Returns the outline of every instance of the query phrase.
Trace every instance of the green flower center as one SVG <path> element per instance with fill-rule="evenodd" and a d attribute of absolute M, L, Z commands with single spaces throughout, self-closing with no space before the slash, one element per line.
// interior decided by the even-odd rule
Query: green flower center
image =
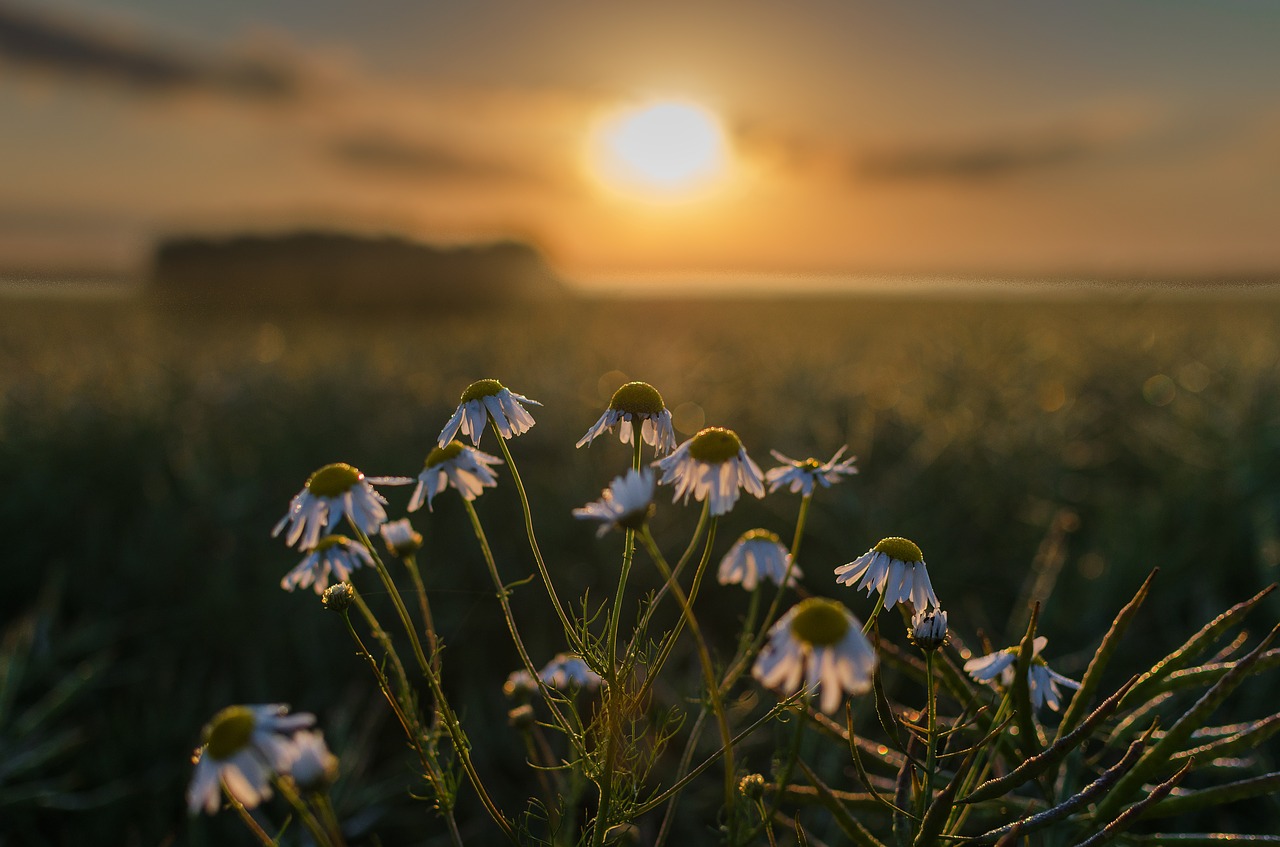
<path fill-rule="evenodd" d="M 802 601 L 790 624 L 791 632 L 796 638 L 813 646 L 828 646 L 838 643 L 846 634 L 850 625 L 844 606 L 838 602 L 824 598 L 814 597 Z"/>
<path fill-rule="evenodd" d="M 247 746 L 256 724 L 256 720 L 251 710 L 243 706 L 232 706 L 223 709 L 215 715 L 206 729 L 207 754 L 215 760 L 225 760 Z"/>
<path fill-rule="evenodd" d="M 744 533 L 740 540 L 745 542 L 761 540 L 770 541 L 777 543 L 781 543 L 779 535 L 771 531 L 761 528 L 757 528 Z"/>
<path fill-rule="evenodd" d="M 317 496 L 331 498 L 337 497 L 349 491 L 363 476 L 359 470 L 349 464 L 341 463 L 327 465 L 316 471 L 309 477 L 306 483 L 306 488 L 313 494 Z"/>
<path fill-rule="evenodd" d="M 609 408 L 633 415 L 646 415 L 655 416 L 659 414 L 666 408 L 661 394 L 653 386 L 644 382 L 634 381 L 626 384 L 621 387 L 613 394 Z"/>
<path fill-rule="evenodd" d="M 689 454 L 694 460 L 710 464 L 722 464 L 736 457 L 743 447 L 736 433 L 729 429 L 721 427 L 711 427 L 702 430 L 693 438 L 689 448 Z"/>
<path fill-rule="evenodd" d="M 921 549 L 913 542 L 903 537 L 889 537 L 881 540 L 873 547 L 873 551 L 887 554 L 890 558 L 909 563 L 923 562 L 923 555 Z"/>
<path fill-rule="evenodd" d="M 486 397 L 496 395 L 506 389 L 497 379 L 482 379 L 473 383 L 465 389 L 461 396 L 461 403 L 463 404 Z"/>
<path fill-rule="evenodd" d="M 436 447 L 429 453 L 425 461 L 424 468 L 429 469 L 455 458 L 465 449 L 465 445 L 457 440 L 453 440 L 442 447 Z"/>
<path fill-rule="evenodd" d="M 335 546 L 344 546 L 351 543 L 348 537 L 338 534 L 325 536 L 318 540 L 313 549 L 316 552 L 323 552 Z"/>

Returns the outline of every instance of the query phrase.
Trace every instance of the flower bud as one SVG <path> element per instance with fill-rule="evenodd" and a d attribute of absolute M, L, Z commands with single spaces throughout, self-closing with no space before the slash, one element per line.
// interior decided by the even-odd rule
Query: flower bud
<path fill-rule="evenodd" d="M 355 599 L 354 589 L 349 583 L 341 582 L 328 587 L 321 597 L 324 608 L 332 611 L 343 612 L 348 609 Z"/>

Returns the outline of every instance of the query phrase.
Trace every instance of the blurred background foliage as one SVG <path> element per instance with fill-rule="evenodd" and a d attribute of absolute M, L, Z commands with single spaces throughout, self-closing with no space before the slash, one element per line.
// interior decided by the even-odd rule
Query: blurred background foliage
<path fill-rule="evenodd" d="M 196 312 L 126 303 L 84 305 L 9 301 L 0 315 L 0 520 L 4 581 L 0 611 L 0 844 L 247 844 L 233 815 L 188 820 L 183 797 L 201 724 L 227 703 L 284 702 L 317 714 L 344 766 L 335 801 L 355 832 L 377 831 L 385 844 L 432 843 L 430 812 L 408 795 L 402 746 L 343 630 L 311 593 L 286 594 L 277 582 L 299 558 L 269 532 L 312 469 L 347 460 L 371 475 L 414 475 L 466 384 L 489 376 L 542 403 L 534 430 L 511 445 L 532 498 L 540 541 L 565 597 L 588 590 L 595 605 L 614 589 L 620 544 L 569 517 L 627 465 L 629 451 L 614 441 L 573 449 L 621 382 L 642 378 L 662 390 L 683 437 L 708 424 L 734 427 L 760 465 L 771 466 L 768 450 L 827 459 L 843 443 L 859 458 L 860 475 L 816 497 L 801 562 L 809 591 L 839 597 L 864 617 L 871 603 L 839 589 L 827 574 L 888 534 L 919 542 L 953 627 L 973 646 L 981 633 L 1003 647 L 1018 635 L 1028 601 L 1052 594 L 1039 623 L 1055 669 L 1078 678 L 1111 619 L 1153 566 L 1162 568 L 1151 597 L 1112 670 L 1112 688 L 1162 655 L 1205 622 L 1275 579 L 1280 553 L 1280 307 L 1270 301 L 1193 297 L 1156 300 L 1134 295 L 1041 301 L 891 299 L 698 301 L 587 301 L 467 313 Z M 462 509 L 451 494 L 412 519 L 428 540 L 421 561 L 446 647 L 445 681 L 476 744 L 475 758 L 509 811 L 522 808 L 527 776 L 499 687 L 517 664 Z M 514 489 L 506 472 L 478 504 L 505 579 L 533 573 Z M 713 563 L 744 530 L 760 525 L 790 537 L 799 497 L 782 493 L 743 501 L 720 527 Z M 537 581 L 516 591 L 514 603 L 535 663 L 562 649 Z M 700 604 L 716 643 L 730 651 L 746 594 L 709 585 Z M 1219 722 L 1259 718 L 1273 711 L 1280 685 L 1265 676 L 1231 699 Z M 660 499 L 656 533 L 674 554 L 683 548 L 698 512 Z M 1221 812 L 1214 826 L 1246 828 L 1280 813 L 1273 801 Z M 494 836 L 467 796 L 460 817 L 481 841 Z M 403 515 L 410 489 L 387 489 L 392 517 Z M 744 754 L 748 767 L 767 769 L 768 741 Z M 643 566 L 631 586 L 637 597 L 658 582 Z M 1273 597 L 1253 621 L 1261 630 L 1279 611 Z M 1260 768 L 1275 764 L 1272 751 L 1256 751 Z"/>

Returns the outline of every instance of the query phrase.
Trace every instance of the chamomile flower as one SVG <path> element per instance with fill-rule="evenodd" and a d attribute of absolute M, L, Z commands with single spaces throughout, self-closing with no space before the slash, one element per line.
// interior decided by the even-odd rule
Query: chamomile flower
<path fill-rule="evenodd" d="M 859 694 L 870 689 L 874 670 L 878 660 L 872 645 L 861 631 L 861 624 L 840 602 L 812 596 L 794 606 L 778 620 L 770 630 L 769 639 L 753 667 L 753 676 L 764 686 L 783 696 L 788 696 L 802 690 L 820 694 L 820 709 L 831 714 L 838 708 L 846 693 Z"/>
<path fill-rule="evenodd" d="M 383 505 L 387 502 L 373 487 L 371 483 L 397 485 L 410 483 L 412 479 L 401 477 L 368 478 L 350 464 L 336 463 L 327 465 L 314 472 L 307 480 L 302 490 L 291 500 L 287 513 L 275 526 L 272 533 L 273 537 L 286 530 L 286 542 L 291 546 L 297 544 L 303 549 L 313 549 L 321 535 L 331 533 L 344 516 L 367 535 L 374 535 L 387 517 Z"/>
<path fill-rule="evenodd" d="M 297 748 L 297 755 L 290 768 L 290 774 L 298 786 L 305 791 L 322 791 L 330 786 L 338 776 L 339 760 L 328 748 L 320 731 L 304 730 L 297 733 L 293 738 Z"/>
<path fill-rule="evenodd" d="M 381 536 L 388 551 L 393 554 L 402 558 L 417 552 L 423 544 L 423 536 L 415 530 L 407 517 L 398 520 L 385 523 L 380 529 Z"/>
<path fill-rule="evenodd" d="M 314 724 L 314 716 L 308 713 L 289 714 L 287 705 L 229 706 L 218 712 L 204 729 L 202 746 L 196 752 L 194 774 L 187 793 L 188 809 L 193 814 L 203 811 L 212 815 L 220 807 L 220 790 L 223 783 L 235 799 L 250 809 L 271 796 L 271 777 L 276 774 L 286 774 L 297 759 L 300 752 L 293 733 Z"/>
<path fill-rule="evenodd" d="M 939 608 L 919 608 L 912 617 L 911 626 L 908 632 L 908 640 L 917 647 L 927 652 L 938 649 L 946 642 L 948 631 L 947 613 Z"/>
<path fill-rule="evenodd" d="M 538 682 L 526 669 L 519 669 L 509 674 L 503 686 L 503 693 L 510 698 L 524 700 L 538 692 Z"/>
<path fill-rule="evenodd" d="M 751 591 L 765 579 L 781 585 L 791 559 L 789 551 L 781 542 L 777 534 L 764 529 L 753 529 L 743 534 L 728 551 L 720 562 L 717 577 L 720 584 L 741 584 L 744 589 Z M 792 564 L 788 585 L 795 585 L 798 577 L 803 576 L 798 565 Z"/>
<path fill-rule="evenodd" d="M 279 585 L 286 590 L 292 591 L 296 588 L 313 587 L 316 594 L 323 594 L 330 584 L 329 577 L 332 573 L 337 582 L 346 582 L 350 577 L 351 572 L 363 566 L 373 566 L 373 561 L 367 549 L 361 544 L 341 535 L 328 535 L 321 538 L 298 565 L 286 574 Z"/>
<path fill-rule="evenodd" d="M 616 477 L 604 491 L 601 498 L 573 511 L 576 518 L 601 522 L 596 535 L 601 538 L 611 529 L 640 529 L 653 510 L 653 498 L 655 486 L 655 475 L 652 470 L 645 468 L 639 471 L 630 468 L 625 475 Z"/>
<path fill-rule="evenodd" d="M 454 440 L 432 450 L 425 460 L 423 471 L 418 475 L 418 483 L 408 506 L 409 511 L 417 511 L 425 502 L 430 510 L 432 499 L 450 485 L 456 489 L 466 501 L 474 501 L 482 492 L 483 488 L 496 486 L 497 478 L 491 466 L 503 464 L 503 460 L 465 445 L 461 441 Z"/>
<path fill-rule="evenodd" d="M 661 394 L 652 386 L 644 382 L 629 382 L 618 389 L 612 396 L 609 407 L 598 420 L 576 444 L 579 448 L 590 443 L 597 437 L 617 427 L 620 440 L 625 444 L 633 444 L 633 431 L 638 421 L 643 441 L 653 447 L 656 454 L 660 456 L 670 452 L 676 446 L 671 413 L 666 407 Z"/>
<path fill-rule="evenodd" d="M 1047 637 L 1039 636 L 1033 641 L 1033 653 L 1031 665 L 1028 671 L 1028 683 L 1032 707 L 1037 709 L 1042 705 L 1047 705 L 1052 711 L 1058 711 L 1061 704 L 1061 691 L 1058 685 L 1077 690 L 1081 684 L 1052 670 L 1040 655 L 1047 642 Z M 1013 684 L 1019 647 L 1015 646 L 966 661 L 963 668 L 975 681 L 989 682 L 999 676 L 1001 685 L 1007 688 Z"/>
<path fill-rule="evenodd" d="M 477 446 L 490 417 L 502 438 L 509 439 L 528 431 L 536 422 L 521 403 L 541 406 L 538 402 L 512 392 L 495 379 L 483 379 L 471 384 L 461 395 L 460 404 L 441 432 L 437 442 L 440 447 L 448 445 L 459 432 L 471 438 L 473 445 Z"/>
<path fill-rule="evenodd" d="M 883 607 L 889 609 L 899 602 L 910 603 L 916 611 L 928 605 L 939 608 L 939 602 L 932 588 L 920 548 L 908 539 L 897 537 L 883 539 L 855 561 L 838 567 L 834 571 L 837 583 L 853 586 L 859 580 L 856 590 L 866 589 L 868 594 L 877 589 L 883 596 Z"/>
<path fill-rule="evenodd" d="M 711 516 L 722 515 L 731 510 L 744 489 L 759 498 L 764 496 L 765 492 L 761 471 L 747 453 L 736 433 L 727 428 L 711 427 L 702 430 L 691 439 L 683 443 L 673 453 L 653 463 L 664 472 L 659 484 L 673 484 L 675 488 L 673 502 L 682 498 L 687 504 L 690 494 L 698 501 L 708 501 Z"/>
<path fill-rule="evenodd" d="M 825 488 L 839 481 L 844 476 L 857 474 L 858 470 L 854 465 L 856 458 L 851 456 L 840 460 L 847 447 L 843 445 L 830 460 L 823 462 L 811 457 L 804 460 L 794 460 L 775 450 L 770 451 L 772 456 L 783 464 L 768 471 L 765 476 L 771 493 L 784 486 L 789 486 L 790 493 L 801 493 L 805 496 L 809 496 L 814 492 L 815 483 Z"/>
<path fill-rule="evenodd" d="M 567 691 L 575 689 L 588 692 L 596 690 L 601 682 L 601 677 L 589 668 L 580 656 L 570 653 L 561 653 L 554 657 L 539 673 L 539 678 L 547 687 L 562 691 Z"/>

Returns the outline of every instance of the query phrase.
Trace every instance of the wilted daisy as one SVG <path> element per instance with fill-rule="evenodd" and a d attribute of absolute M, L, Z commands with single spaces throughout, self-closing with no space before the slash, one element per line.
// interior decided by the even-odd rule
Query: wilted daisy
<path fill-rule="evenodd" d="M 1028 673 L 1028 683 L 1032 708 L 1038 708 L 1043 704 L 1056 711 L 1060 708 L 1061 696 L 1060 685 L 1077 690 L 1081 684 L 1052 670 L 1039 654 L 1047 644 L 1047 637 L 1039 636 L 1034 640 L 1032 661 Z M 1015 646 L 966 661 L 963 668 L 977 682 L 990 682 L 999 674 L 1002 685 L 1007 689 L 1013 682 L 1019 647 Z"/>
<path fill-rule="evenodd" d="M 291 501 L 286 515 L 274 527 L 272 535 L 277 536 L 288 527 L 285 537 L 289 545 L 299 544 L 302 549 L 313 549 L 322 534 L 330 533 L 345 516 L 366 535 L 374 535 L 387 517 L 383 505 L 387 502 L 370 483 L 398 485 L 412 482 L 410 478 L 398 477 L 368 478 L 353 466 L 343 463 L 328 464 L 314 472 L 307 480 L 303 488 Z"/>
<path fill-rule="evenodd" d="M 381 525 L 380 532 L 384 543 L 389 552 L 402 558 L 417 552 L 423 544 L 423 536 L 415 530 L 407 517 Z"/>
<path fill-rule="evenodd" d="M 427 457 L 408 507 L 409 511 L 417 511 L 425 502 L 430 510 L 432 499 L 450 485 L 456 489 L 466 501 L 473 501 L 481 494 L 484 487 L 496 487 L 497 478 L 491 466 L 504 463 L 499 458 L 467 446 L 456 439 L 444 445 L 433 449 Z"/>
<path fill-rule="evenodd" d="M 602 678 L 589 668 L 580 656 L 570 653 L 561 653 L 554 657 L 539 673 L 539 677 L 546 686 L 562 691 L 574 689 L 585 691 L 593 691 L 599 687 Z"/>
<path fill-rule="evenodd" d="M 937 608 L 940 604 L 931 585 L 920 548 L 908 539 L 897 537 L 883 538 L 866 553 L 853 562 L 837 567 L 834 571 L 837 583 L 852 586 L 859 580 L 856 590 L 866 589 L 868 594 L 877 589 L 883 596 L 883 605 L 886 610 L 901 602 L 910 602 L 916 611 L 929 605 Z"/>
<path fill-rule="evenodd" d="M 329 535 L 321 538 L 296 567 L 287 573 L 280 583 L 281 587 L 289 591 L 313 586 L 316 594 L 323 594 L 330 583 L 329 577 L 332 573 L 337 582 L 347 582 L 351 572 L 363 566 L 373 566 L 373 561 L 367 549 L 361 544 L 341 535 Z"/>
<path fill-rule="evenodd" d="M 908 638 L 911 643 L 922 650 L 931 651 L 938 649 L 946 642 L 948 631 L 948 624 L 947 613 L 939 608 L 921 608 L 916 611 L 912 618 L 911 626 L 908 632 Z"/>
<path fill-rule="evenodd" d="M 682 498 L 687 504 L 690 494 L 698 501 L 708 501 L 711 516 L 724 515 L 734 506 L 744 488 L 757 497 L 763 497 L 765 493 L 761 471 L 747 453 L 736 433 L 727 428 L 711 427 L 702 430 L 691 439 L 683 443 L 671 454 L 654 463 L 664 472 L 659 484 L 675 484 L 673 502 Z"/>
<path fill-rule="evenodd" d="M 777 534 L 764 529 L 753 529 L 743 534 L 728 551 L 721 561 L 717 576 L 720 584 L 741 584 L 744 589 L 753 591 L 762 580 L 767 579 L 777 584 L 781 584 L 791 558 L 789 551 L 781 542 Z M 797 565 L 792 565 L 788 585 L 794 585 L 798 577 L 804 576 Z"/>
<path fill-rule="evenodd" d="M 633 432 L 636 421 L 640 421 L 641 435 L 643 441 L 653 447 L 658 456 L 668 453 L 676 446 L 671 414 L 666 407 L 661 395 L 651 384 L 636 381 L 623 385 L 613 394 L 608 409 L 577 443 L 577 447 L 590 444 L 595 438 L 617 426 L 620 440 L 625 444 L 633 444 Z"/>
<path fill-rule="evenodd" d="M 335 781 L 338 775 L 339 760 L 328 748 L 320 731 L 316 730 L 302 730 L 293 737 L 298 752 L 289 770 L 296 784 L 305 791 L 323 791 Z"/>
<path fill-rule="evenodd" d="M 613 479 L 608 488 L 604 490 L 601 498 L 573 511 L 573 515 L 579 519 L 600 521 L 597 537 L 602 537 L 611 529 L 640 529 L 653 510 L 652 502 L 655 485 L 655 475 L 652 470 L 645 468 L 639 471 L 630 468 L 626 474 Z"/>
<path fill-rule="evenodd" d="M 538 402 L 512 392 L 495 379 L 483 379 L 471 384 L 461 395 L 460 404 L 441 432 L 437 444 L 442 447 L 449 444 L 459 432 L 471 438 L 473 445 L 478 445 L 487 422 L 491 417 L 502 438 L 508 439 L 528 431 L 536 422 L 521 403 L 541 406 Z"/>
<path fill-rule="evenodd" d="M 771 450 L 771 455 L 778 461 L 785 464 L 769 470 L 766 475 L 770 493 L 785 485 L 789 487 L 791 493 L 801 493 L 805 496 L 811 495 L 816 483 L 825 488 L 840 480 L 842 476 L 858 474 L 858 470 L 854 465 L 857 457 L 840 458 L 848 447 L 843 445 L 829 461 L 823 462 L 811 457 L 804 460 L 794 460 L 775 450 Z"/>
<path fill-rule="evenodd" d="M 878 659 L 871 644 L 861 631 L 861 624 L 842 603 L 824 598 L 811 597 L 794 606 L 778 620 L 770 630 L 769 639 L 753 667 L 753 676 L 766 687 L 785 697 L 799 691 L 803 685 L 811 693 L 820 693 L 820 708 L 827 713 L 834 712 L 843 700 L 844 693 L 859 694 L 869 690 Z"/>
<path fill-rule="evenodd" d="M 202 810 L 212 815 L 220 807 L 220 790 L 223 783 L 235 799 L 249 809 L 271 796 L 270 782 L 273 775 L 287 773 L 299 755 L 299 748 L 292 734 L 315 723 L 314 716 L 308 713 L 288 714 L 288 707 L 281 704 L 228 707 L 218 712 L 204 729 L 202 746 L 196 753 L 194 774 L 187 795 L 188 807 L 192 815 Z"/>

